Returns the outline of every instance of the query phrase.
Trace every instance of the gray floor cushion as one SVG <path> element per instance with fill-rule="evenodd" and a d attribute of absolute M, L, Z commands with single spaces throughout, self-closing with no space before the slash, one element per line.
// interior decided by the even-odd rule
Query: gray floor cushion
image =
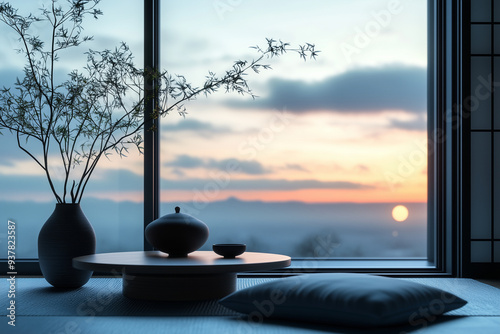
<path fill-rule="evenodd" d="M 406 280 L 361 274 L 352 274 L 336 273 L 334 274 L 316 274 L 296 276 L 258 285 L 237 291 L 221 300 L 220 304 L 238 312 L 244 313 L 257 322 L 269 318 L 285 319 L 341 325 L 374 327 L 401 324 L 419 325 L 421 322 L 432 321 L 438 316 L 446 312 L 464 306 L 467 302 L 453 294 L 440 289 Z"/>

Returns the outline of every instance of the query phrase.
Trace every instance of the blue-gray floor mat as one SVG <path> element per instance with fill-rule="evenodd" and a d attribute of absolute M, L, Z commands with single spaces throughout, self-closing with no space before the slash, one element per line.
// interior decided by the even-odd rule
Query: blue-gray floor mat
<path fill-rule="evenodd" d="M 235 315 L 238 314 L 221 306 L 214 300 L 199 302 L 153 302 L 127 299 L 121 294 L 122 282 L 120 278 L 93 278 L 84 286 L 76 290 L 62 291 L 53 288 L 42 278 L 16 278 L 16 315 L 21 316 L 43 316 L 47 315 L 56 316 L 188 316 L 192 315 L 205 316 L 222 316 Z M 455 294 L 468 302 L 464 307 L 447 313 L 448 315 L 463 316 L 500 316 L 500 289 L 495 288 L 471 279 L 437 278 L 403 278 L 405 279 L 436 287 Z M 238 278 L 238 289 L 273 280 L 273 278 Z M 7 287 L 7 279 L 2 279 L 0 285 L 0 305 L 8 305 Z M 5 316 L 7 311 L 6 307 L 1 307 L 1 314 Z"/>

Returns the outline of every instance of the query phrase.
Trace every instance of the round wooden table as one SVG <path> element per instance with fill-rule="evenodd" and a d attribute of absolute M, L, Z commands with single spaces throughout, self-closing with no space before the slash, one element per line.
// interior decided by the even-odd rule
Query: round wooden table
<path fill-rule="evenodd" d="M 157 251 L 138 251 L 134 252 L 122 252 L 97 254 L 73 258 L 73 266 L 78 269 L 115 273 L 123 276 L 123 295 L 130 298 L 148 300 L 161 300 L 165 301 L 218 299 L 236 291 L 236 272 L 263 271 L 285 267 L 291 265 L 291 259 L 287 256 L 275 254 L 247 252 L 233 259 L 226 259 L 210 251 L 199 251 L 191 253 L 186 258 L 169 258 L 167 254 Z"/>

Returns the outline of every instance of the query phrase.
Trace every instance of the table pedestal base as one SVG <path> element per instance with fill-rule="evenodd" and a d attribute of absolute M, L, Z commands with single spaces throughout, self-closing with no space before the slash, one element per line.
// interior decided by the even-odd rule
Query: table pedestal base
<path fill-rule="evenodd" d="M 164 276 L 123 274 L 123 295 L 129 298 L 147 300 L 170 301 L 179 301 L 219 299 L 235 291 L 236 289 L 236 273 L 227 273 L 223 274 L 175 275 Z"/>

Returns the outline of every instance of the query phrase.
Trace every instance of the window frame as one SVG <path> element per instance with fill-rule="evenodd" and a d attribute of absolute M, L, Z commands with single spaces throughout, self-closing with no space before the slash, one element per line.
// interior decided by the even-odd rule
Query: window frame
<path fill-rule="evenodd" d="M 462 1 L 444 0 L 428 0 L 428 134 L 429 138 L 428 181 L 428 259 L 366 259 L 347 258 L 323 259 L 292 259 L 292 267 L 265 273 L 244 274 L 248 276 L 257 275 L 284 275 L 311 272 L 356 272 L 373 273 L 394 276 L 456 276 L 460 274 L 461 258 L 462 212 L 462 187 L 464 179 L 462 175 L 462 121 L 460 117 L 462 101 Z M 159 131 L 144 131 L 144 229 L 149 222 L 159 217 L 160 193 L 159 156 L 160 136 Z M 160 0 L 144 0 L 144 68 L 160 69 Z M 37 259 L 21 259 L 16 261 L 19 275 L 41 275 Z M 154 96 L 158 82 L 147 83 L 146 92 Z M 155 98 L 145 106 L 146 114 L 152 114 Z M 144 237 L 144 250 L 152 250 L 151 246 Z M 158 125 L 159 119 L 149 119 L 149 125 Z M 6 269 L 7 260 L 2 260 Z"/>
<path fill-rule="evenodd" d="M 456 213 L 461 209 L 458 193 L 460 182 L 451 182 L 459 177 L 460 163 L 460 127 L 451 126 L 447 119 L 447 109 L 454 114 L 460 113 L 461 94 L 448 94 L 460 90 L 460 82 L 455 80 L 462 72 L 458 66 L 461 53 L 460 33 L 461 25 L 461 2 L 428 0 L 428 140 L 429 144 L 428 179 L 428 259 L 406 259 L 390 258 L 386 259 L 326 258 L 319 259 L 299 258 L 292 259 L 292 266 L 281 270 L 276 270 L 271 273 L 324 272 L 346 271 L 357 272 L 374 272 L 392 274 L 423 274 L 456 275 L 457 251 L 455 236 L 460 234 L 454 230 L 460 225 L 452 222 L 459 220 L 461 215 Z M 148 204 L 145 196 L 145 213 L 159 207 L 159 190 L 157 184 L 147 184 L 145 179 L 145 191 L 152 191 L 148 198 L 154 198 L 157 202 Z M 149 148 L 151 152 L 151 158 L 145 162 L 145 170 L 156 171 L 159 164 L 158 148 L 161 142 L 157 142 Z M 156 20 L 160 10 L 158 0 L 146 0 L 145 3 L 153 3 Z M 158 213 L 153 217 L 149 216 L 144 222 L 144 228 L 152 220 L 158 218 Z M 157 33 L 152 35 L 153 45 L 161 42 Z M 154 48 L 156 54 L 151 58 L 160 60 L 159 45 Z M 144 239 L 144 250 L 150 250 L 152 246 Z M 446 212 L 451 208 L 453 212 Z"/>

